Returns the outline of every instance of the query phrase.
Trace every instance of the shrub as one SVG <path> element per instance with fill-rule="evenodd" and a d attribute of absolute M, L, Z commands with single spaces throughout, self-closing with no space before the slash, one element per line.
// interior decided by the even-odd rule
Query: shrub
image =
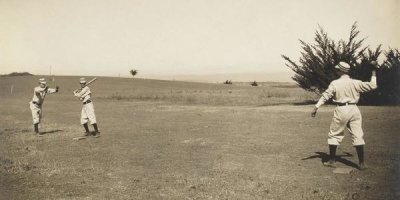
<path fill-rule="evenodd" d="M 301 56 L 297 64 L 287 56 L 281 55 L 287 61 L 286 66 L 292 69 L 296 73 L 292 78 L 302 89 L 320 94 L 329 86 L 330 82 L 338 78 L 334 68 L 339 62 L 343 61 L 349 63 L 351 67 L 350 76 L 355 79 L 366 81 L 370 80 L 372 69 L 371 61 L 376 60 L 382 53 L 380 44 L 374 51 L 368 48 L 363 46 L 364 39 L 356 39 L 360 32 L 357 29 L 357 23 L 353 23 L 348 40 L 343 40 L 335 41 L 329 38 L 327 33 L 320 27 L 315 34 L 315 44 L 310 44 L 300 40 L 302 47 Z M 360 104 L 399 104 L 399 81 L 400 77 L 399 72 L 399 51 L 391 49 L 385 53 L 387 60 L 384 62 L 382 70 L 378 70 L 378 89 L 372 92 L 361 95 Z"/>
<path fill-rule="evenodd" d="M 255 81 L 254 80 L 251 84 L 251 86 L 258 86 L 258 83 Z"/>
<path fill-rule="evenodd" d="M 227 80 L 223 83 L 226 84 L 232 84 L 232 81 L 231 80 Z"/>

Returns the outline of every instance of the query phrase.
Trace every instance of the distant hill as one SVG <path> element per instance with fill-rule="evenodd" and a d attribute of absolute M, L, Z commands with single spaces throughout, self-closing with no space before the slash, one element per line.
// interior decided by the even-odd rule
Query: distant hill
<path fill-rule="evenodd" d="M 13 72 L 9 74 L 6 74 L 0 75 L 0 77 L 6 77 L 21 76 L 32 76 L 34 75 L 28 72 Z"/>

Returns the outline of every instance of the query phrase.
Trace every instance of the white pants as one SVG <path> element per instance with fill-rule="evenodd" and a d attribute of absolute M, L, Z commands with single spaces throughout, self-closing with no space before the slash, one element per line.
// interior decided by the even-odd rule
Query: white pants
<path fill-rule="evenodd" d="M 352 138 L 352 144 L 355 146 L 362 145 L 366 144 L 363 138 L 363 131 L 361 126 L 362 124 L 362 119 L 360 111 L 356 105 L 348 105 L 344 106 L 337 106 L 334 112 L 334 115 L 330 127 L 328 138 L 328 145 L 339 145 L 344 137 L 344 131 L 346 127 Z"/>
<path fill-rule="evenodd" d="M 96 122 L 96 117 L 95 115 L 93 103 L 91 102 L 92 103 L 83 104 L 82 108 L 81 117 L 81 124 L 85 124 L 88 123 L 89 120 L 91 124 L 95 124 Z"/>
<path fill-rule="evenodd" d="M 31 102 L 28 104 L 30 104 L 30 108 L 32 113 L 33 124 L 37 124 L 40 123 L 42 115 L 42 107 L 38 105 Z"/>

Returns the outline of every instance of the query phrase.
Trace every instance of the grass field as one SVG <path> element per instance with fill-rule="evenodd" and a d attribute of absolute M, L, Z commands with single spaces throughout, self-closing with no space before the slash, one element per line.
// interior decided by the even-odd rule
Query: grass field
<path fill-rule="evenodd" d="M 361 199 L 400 199 L 400 161 L 398 144 L 400 140 L 400 107 L 377 107 L 361 106 L 366 143 L 366 161 L 369 169 L 362 171 L 356 170 L 357 157 L 348 136 L 338 150 L 339 166 L 353 169 L 351 174 L 334 174 L 331 168 L 324 168 L 321 163 L 326 158 L 327 146 L 326 142 L 333 106 L 324 106 L 319 110 L 317 118 L 310 118 L 312 106 L 306 104 L 318 96 L 305 92 L 291 83 L 263 83 L 258 87 L 252 87 L 246 84 L 231 85 L 101 77 L 91 86 L 101 137 L 77 141 L 71 139 L 83 134 L 83 129 L 79 123 L 81 103 L 72 96 L 72 90 L 79 88 L 78 77 L 56 77 L 56 83 L 50 82 L 50 86 L 59 85 L 62 90 L 57 94 L 48 95 L 44 103 L 42 128 L 43 136 L 39 137 L 32 133 L 32 121 L 28 103 L 31 99 L 38 77 L 0 77 L 0 199 Z M 9 91 L 13 84 L 13 94 Z"/>

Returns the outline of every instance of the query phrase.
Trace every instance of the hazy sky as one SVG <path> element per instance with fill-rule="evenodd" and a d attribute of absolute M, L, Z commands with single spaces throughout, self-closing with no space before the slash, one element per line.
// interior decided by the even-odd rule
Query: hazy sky
<path fill-rule="evenodd" d="M 0 73 L 9 73 L 15 71 L 26 71 L 36 74 L 49 74 L 50 65 L 54 74 L 61 75 L 106 75 L 110 76 L 127 75 L 130 68 L 138 69 L 140 75 L 153 74 L 163 75 L 180 74 L 194 74 L 266 72 L 285 72 L 289 71 L 285 66 L 281 54 L 297 59 L 300 55 L 300 45 L 298 39 L 312 42 L 315 31 L 320 24 L 333 39 L 347 39 L 352 23 L 358 22 L 361 37 L 367 37 L 366 43 L 373 48 L 382 43 L 384 50 L 389 47 L 400 48 L 400 20 L 398 12 L 400 8 L 400 0 L 181 0 L 4 0 L 0 0 Z"/>

